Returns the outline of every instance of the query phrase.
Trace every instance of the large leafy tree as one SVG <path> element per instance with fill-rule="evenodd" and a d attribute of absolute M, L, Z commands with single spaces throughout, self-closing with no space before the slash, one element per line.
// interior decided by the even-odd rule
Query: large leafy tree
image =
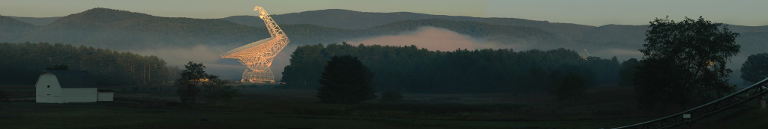
<path fill-rule="evenodd" d="M 308 88 L 315 89 L 321 86 L 319 84 L 316 80 L 320 80 L 320 74 L 322 71 L 328 60 L 324 55 L 320 54 L 324 46 L 321 44 L 312 45 L 300 46 L 290 55 L 290 64 L 284 68 L 283 76 L 279 88 Z"/>
<path fill-rule="evenodd" d="M 728 28 L 720 23 L 714 23 L 700 17 L 696 20 L 685 17 L 685 20 L 677 22 L 669 19 L 656 19 L 650 22 L 650 30 L 646 31 L 645 48 L 639 50 L 644 54 L 642 64 L 636 74 L 634 81 L 641 105 L 654 105 L 660 102 L 675 102 L 686 109 L 693 97 L 708 98 L 719 97 L 732 90 L 732 85 L 728 84 L 726 79 L 732 71 L 725 67 L 730 58 L 739 52 L 740 46 L 735 43 L 735 39 L 740 34 L 731 32 Z"/>
<path fill-rule="evenodd" d="M 354 104 L 375 98 L 376 97 L 372 81 L 373 79 L 373 73 L 356 58 L 348 55 L 343 56 L 333 56 L 325 67 L 319 82 L 323 86 L 318 89 L 317 97 L 323 102 L 326 103 Z"/>
<path fill-rule="evenodd" d="M 194 106 L 197 102 L 198 94 L 202 92 L 204 97 L 204 98 L 208 99 L 211 104 L 214 104 L 218 101 L 225 100 L 229 100 L 233 98 L 238 95 L 238 91 L 230 85 L 231 82 L 227 80 L 222 80 L 216 75 L 208 74 L 204 71 L 205 67 L 202 63 L 195 63 L 190 61 L 185 66 L 186 69 L 180 72 L 181 78 L 177 80 L 176 86 L 178 87 L 177 94 L 179 96 L 182 103 L 189 106 Z"/>
<path fill-rule="evenodd" d="M 208 75 L 204 72 L 205 66 L 201 63 L 195 63 L 190 61 L 185 66 L 186 69 L 181 72 L 181 78 L 177 80 L 176 86 L 178 87 L 177 94 L 179 96 L 182 103 L 188 105 L 194 105 L 197 99 L 197 95 L 200 91 L 199 85 L 206 81 Z"/>
<path fill-rule="evenodd" d="M 619 76 L 620 78 L 619 83 L 620 81 L 619 85 L 624 86 L 631 86 L 634 84 L 633 79 L 635 74 L 637 70 L 637 68 L 640 64 L 640 62 L 635 58 L 630 58 L 630 59 L 621 63 L 621 66 L 619 72 Z"/>
<path fill-rule="evenodd" d="M 559 101 L 561 101 L 578 98 L 581 95 L 590 87 L 598 86 L 599 82 L 594 79 L 586 79 L 589 78 L 596 78 L 596 76 L 592 69 L 587 67 L 582 67 L 575 65 L 566 65 L 561 66 L 549 74 L 548 80 L 549 84 L 550 92 L 551 93 L 556 96 Z"/>
<path fill-rule="evenodd" d="M 766 78 L 768 78 L 768 53 L 760 53 L 758 54 L 750 55 L 743 65 L 742 64 L 741 73 L 742 73 L 740 77 L 745 80 L 749 82 L 755 83 L 762 80 Z"/>

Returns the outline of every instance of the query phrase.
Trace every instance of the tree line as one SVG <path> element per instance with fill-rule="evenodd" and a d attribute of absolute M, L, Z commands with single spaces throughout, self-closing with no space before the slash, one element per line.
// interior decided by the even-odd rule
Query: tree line
<path fill-rule="evenodd" d="M 404 92 L 450 93 L 463 92 L 531 92 L 554 91 L 557 86 L 561 86 L 560 81 L 569 74 L 576 74 L 585 81 L 586 86 L 591 87 L 602 85 L 618 85 L 618 74 L 619 64 L 617 58 L 612 60 L 595 57 L 583 58 L 574 51 L 565 49 L 514 51 L 510 49 L 483 49 L 475 50 L 459 49 L 452 51 L 432 51 L 412 45 L 410 46 L 352 45 L 345 43 L 324 45 L 320 44 L 300 46 L 291 54 L 290 65 L 285 66 L 280 88 L 298 88 L 315 89 L 321 86 L 318 81 L 325 66 L 331 57 L 339 55 L 348 55 L 356 57 L 376 75 L 373 79 L 373 83 L 377 91 L 393 90 Z"/>
<path fill-rule="evenodd" d="M 42 71 L 47 68 L 59 65 L 64 65 L 68 66 L 69 70 L 83 70 L 88 72 L 96 78 L 98 85 L 105 86 L 128 85 L 145 85 L 170 84 L 171 80 L 178 78 L 179 68 L 166 66 L 166 62 L 157 56 L 145 56 L 127 52 L 120 52 L 113 50 L 88 47 L 81 45 L 77 47 L 72 45 L 59 43 L 51 44 L 43 42 L 39 43 L 9 43 L 0 43 L 0 67 L 0 84 L 9 85 L 34 85 Z"/>

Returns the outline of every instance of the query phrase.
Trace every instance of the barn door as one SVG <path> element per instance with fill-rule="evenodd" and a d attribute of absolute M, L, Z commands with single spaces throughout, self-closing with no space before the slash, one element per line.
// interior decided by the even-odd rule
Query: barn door
<path fill-rule="evenodd" d="M 51 85 L 47 85 L 47 86 L 44 91 L 45 91 L 44 93 L 46 94 L 45 99 L 44 98 L 45 102 L 50 103 L 51 101 L 50 86 Z"/>

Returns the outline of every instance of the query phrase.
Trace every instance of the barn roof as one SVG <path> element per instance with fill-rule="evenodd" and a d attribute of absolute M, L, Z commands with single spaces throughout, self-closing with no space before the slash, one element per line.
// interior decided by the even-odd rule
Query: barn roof
<path fill-rule="evenodd" d="M 84 71 L 80 71 L 60 70 L 42 70 L 46 73 L 50 73 L 56 76 L 60 86 L 63 88 L 97 88 L 97 85 L 95 80 L 93 76 L 91 76 L 88 72 Z"/>

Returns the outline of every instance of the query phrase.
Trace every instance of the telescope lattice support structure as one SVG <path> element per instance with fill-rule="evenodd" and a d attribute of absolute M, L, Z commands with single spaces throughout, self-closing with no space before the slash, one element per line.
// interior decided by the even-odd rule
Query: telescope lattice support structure
<path fill-rule="evenodd" d="M 688 124 L 705 117 L 719 112 L 727 109 L 734 106 L 745 103 L 752 100 L 761 98 L 768 93 L 768 78 L 763 80 L 756 83 L 751 86 L 721 98 L 699 106 L 694 108 L 671 115 L 648 121 L 626 126 L 618 127 L 613 129 L 660 129 L 671 128 L 686 124 Z"/>
<path fill-rule="evenodd" d="M 259 16 L 265 23 L 271 37 L 254 42 L 237 48 L 227 52 L 221 55 L 222 58 L 229 58 L 236 59 L 244 65 L 248 67 L 242 75 L 242 82 L 261 83 L 274 83 L 274 75 L 270 68 L 273 61 L 276 56 L 290 41 L 288 38 L 278 25 L 262 7 L 256 6 L 254 10 L 259 12 L 260 16 Z"/>

